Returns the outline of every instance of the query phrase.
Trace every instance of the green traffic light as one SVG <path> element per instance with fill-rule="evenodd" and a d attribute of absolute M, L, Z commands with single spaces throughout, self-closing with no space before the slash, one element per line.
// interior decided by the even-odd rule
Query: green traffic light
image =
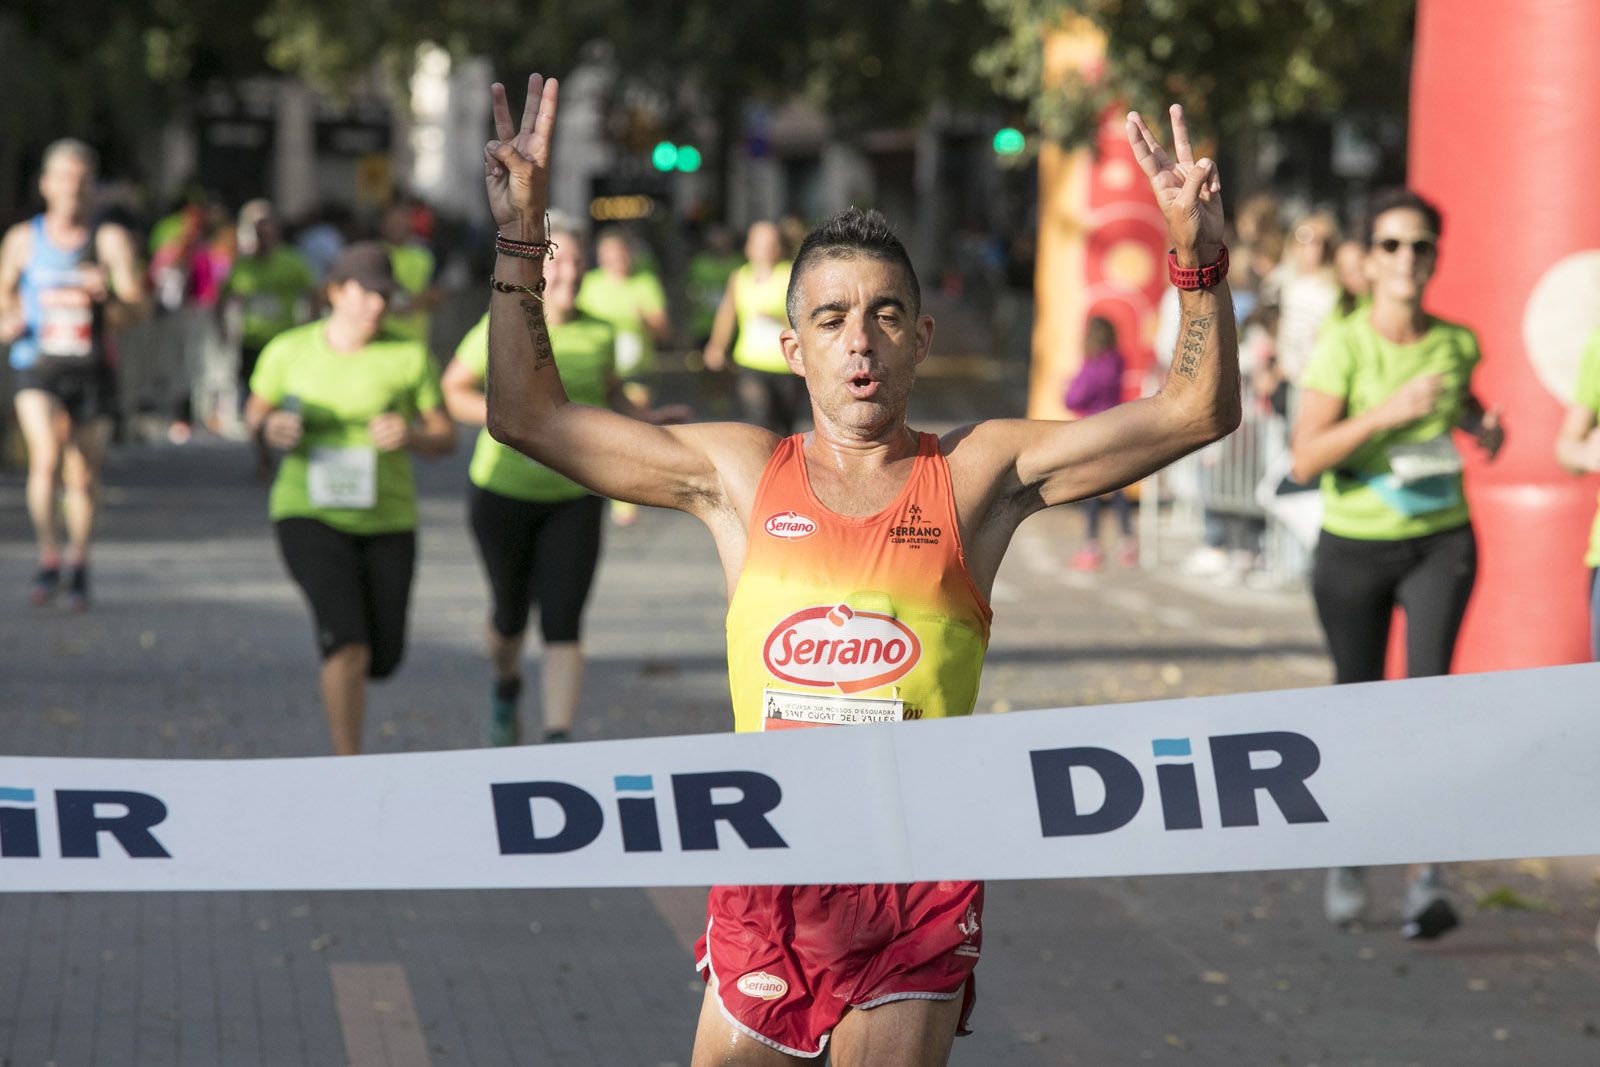
<path fill-rule="evenodd" d="M 701 168 L 703 160 L 702 154 L 694 145 L 683 145 L 677 147 L 676 160 L 676 169 L 681 172 L 690 173 L 696 172 Z"/>
<path fill-rule="evenodd" d="M 1026 141 L 1024 134 L 1018 129 L 1011 127 L 1005 127 L 996 132 L 993 139 L 993 149 L 998 155 L 1007 156 L 1020 154 L 1024 150 Z"/>
<path fill-rule="evenodd" d="M 680 152 L 679 147 L 670 142 L 664 141 L 656 144 L 652 151 L 651 157 L 654 168 L 659 171 L 671 171 L 680 161 Z"/>

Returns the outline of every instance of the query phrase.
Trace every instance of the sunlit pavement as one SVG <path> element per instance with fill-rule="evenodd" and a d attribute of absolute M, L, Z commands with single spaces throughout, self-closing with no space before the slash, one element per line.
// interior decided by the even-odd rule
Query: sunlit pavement
<path fill-rule="evenodd" d="M 690 949 L 703 923 L 703 890 L 328 893 L 0 894 L 0 1064 L 644 1064 L 686 1064 L 700 992 Z M 1600 1061 L 1600 960 L 1593 941 L 1600 901 L 1593 860 L 1463 865 L 1452 873 L 1466 925 L 1433 946 L 1399 940 L 1400 871 L 1377 872 L 1371 927 L 1339 932 L 1321 919 L 1321 872 L 990 884 L 974 1035 L 956 1044 L 955 1064 L 1592 1064 Z M 0 477 L 0 751 L 21 755 L 220 758 L 325 754 L 328 748 L 315 696 L 312 634 L 297 592 L 282 572 L 245 449 L 218 443 L 119 450 L 112 460 L 90 612 L 80 617 L 24 604 L 32 560 L 18 475 Z M 1076 513 L 1058 509 L 1026 523 L 996 584 L 994 640 L 978 703 L 981 713 L 1325 684 L 1328 672 L 1306 598 L 1117 568 L 1086 575 L 1067 566 L 1082 527 Z M 720 576 L 709 538 L 687 517 L 647 511 L 633 527 L 606 529 L 607 547 L 586 630 L 592 665 L 577 741 L 727 729 Z M 373 753 L 467 747 L 479 743 L 489 683 L 480 648 L 487 598 L 464 522 L 465 449 L 422 470 L 422 552 L 407 660 L 396 678 L 373 691 L 366 740 Z M 980 415 L 981 391 L 929 383 L 923 423 L 938 426 Z M 1521 910 L 1475 908 L 1487 896 Z"/>

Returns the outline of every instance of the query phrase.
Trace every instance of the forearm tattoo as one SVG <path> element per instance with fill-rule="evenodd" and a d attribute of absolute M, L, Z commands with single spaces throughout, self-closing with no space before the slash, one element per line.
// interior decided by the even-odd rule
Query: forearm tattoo
<path fill-rule="evenodd" d="M 554 366 L 555 362 L 541 303 L 535 299 L 525 299 L 520 302 L 533 343 L 534 351 L 534 368 L 538 370 Z"/>
<path fill-rule="evenodd" d="M 1173 365 L 1173 372 L 1184 378 L 1192 381 L 1198 377 L 1201 359 L 1210 336 L 1214 320 L 1214 315 L 1205 315 L 1187 319 L 1181 331 L 1179 349 Z"/>

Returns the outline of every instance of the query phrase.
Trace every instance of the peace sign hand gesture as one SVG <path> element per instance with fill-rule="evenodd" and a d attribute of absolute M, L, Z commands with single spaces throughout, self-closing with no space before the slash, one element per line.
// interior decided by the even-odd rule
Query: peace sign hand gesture
<path fill-rule="evenodd" d="M 486 185 L 491 211 L 500 232 L 511 239 L 536 242 L 546 239 L 544 218 L 548 205 L 550 150 L 557 105 L 558 82 L 536 73 L 530 75 L 520 129 L 514 126 L 504 85 L 495 82 L 491 89 L 496 138 L 485 145 Z"/>
<path fill-rule="evenodd" d="M 1180 266 L 1189 267 L 1216 262 L 1223 239 L 1223 213 L 1220 192 L 1220 180 L 1214 161 L 1208 159 L 1194 160 L 1181 105 L 1173 104 L 1169 110 L 1177 160 L 1170 158 L 1137 112 L 1128 112 L 1127 135 L 1137 161 L 1149 179 L 1158 203 L 1167 221 L 1171 246 L 1175 250 Z"/>

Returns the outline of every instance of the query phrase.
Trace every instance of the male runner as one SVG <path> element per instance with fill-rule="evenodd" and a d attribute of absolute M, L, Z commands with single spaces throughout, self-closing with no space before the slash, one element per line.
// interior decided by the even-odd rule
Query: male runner
<path fill-rule="evenodd" d="M 11 342 L 10 364 L 16 380 L 15 411 L 29 454 L 26 502 L 38 543 L 38 570 L 28 591 L 31 602 L 42 605 L 54 597 L 62 584 L 62 557 L 57 512 L 57 485 L 63 485 L 68 545 L 66 556 L 68 606 L 78 611 L 88 607 L 88 551 L 98 493 L 98 480 L 116 397 L 107 346 L 107 326 L 122 325 L 141 311 L 144 299 L 143 283 L 132 239 L 124 227 L 111 223 L 91 224 L 92 193 L 98 157 L 81 140 L 65 139 L 52 143 L 44 153 L 39 188 L 46 206 L 42 214 L 11 227 L 0 244 L 0 343 Z"/>
<path fill-rule="evenodd" d="M 793 265 L 783 345 L 789 368 L 808 383 L 815 430 L 785 439 L 759 427 L 726 424 L 656 427 L 568 401 L 561 387 L 537 291 L 557 86 L 532 75 L 520 129 L 513 125 L 503 86 L 492 87 L 497 139 L 485 146 L 487 188 L 501 236 L 490 313 L 488 424 L 491 434 L 601 494 L 688 511 L 709 526 L 720 553 L 731 598 L 727 640 L 737 730 L 969 714 L 989 633 L 988 591 L 1016 525 L 1042 507 L 1104 494 L 1232 431 L 1240 417 L 1236 337 L 1226 284 L 1220 187 L 1213 163 L 1193 160 L 1180 108 L 1171 109 L 1177 160 L 1170 159 L 1136 113 L 1128 117 L 1128 136 L 1166 216 L 1183 292 L 1183 323 L 1171 374 L 1160 393 L 1075 422 L 985 421 L 937 438 L 906 426 L 907 396 L 934 333 L 904 249 L 876 214 L 847 211 L 808 236 Z M 944 882 L 893 886 L 717 887 L 698 964 L 707 980 L 693 1064 L 777 1064 L 820 1055 L 831 1038 L 834 1064 L 943 1064 L 972 996 L 971 974 L 981 947 L 981 884 Z"/>

